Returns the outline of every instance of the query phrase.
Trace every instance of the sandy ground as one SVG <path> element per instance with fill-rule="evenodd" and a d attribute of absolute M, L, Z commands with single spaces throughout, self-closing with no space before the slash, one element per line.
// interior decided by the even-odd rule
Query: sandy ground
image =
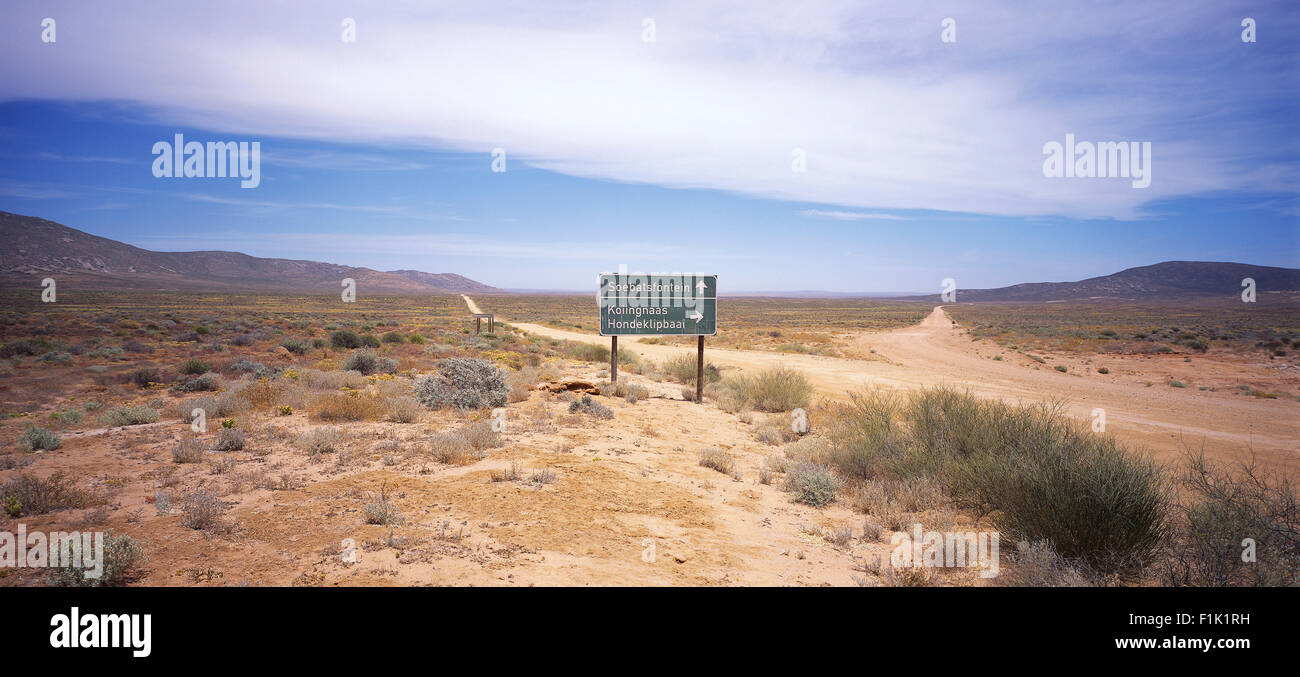
<path fill-rule="evenodd" d="M 1139 356 L 1042 354 L 1048 364 L 1039 364 L 1020 354 L 987 343 L 975 342 L 938 306 L 920 325 L 881 332 L 867 332 L 840 337 L 876 359 L 868 360 L 706 348 L 706 360 L 719 366 L 753 370 L 782 365 L 803 371 L 821 394 L 834 398 L 865 387 L 908 388 L 947 385 L 1011 402 L 1062 402 L 1070 415 L 1091 421 L 1095 409 L 1105 410 L 1106 430 L 1170 463 L 1180 458 L 1184 446 L 1204 447 L 1208 456 L 1221 459 L 1242 459 L 1253 451 L 1261 465 L 1294 475 L 1300 468 L 1300 403 L 1291 398 L 1263 399 L 1242 394 L 1235 386 L 1247 383 L 1264 390 L 1271 385 L 1293 392 L 1300 389 L 1300 373 L 1232 355 L 1197 356 L 1187 363 L 1182 355 Z M 619 346 L 655 361 L 694 352 L 694 348 L 651 344 L 625 340 Z M 605 344 L 608 338 L 526 323 L 510 323 L 522 330 L 555 338 Z M 1167 385 L 1173 378 L 1193 385 L 1178 389 Z M 1063 374 L 1052 368 L 1061 363 L 1070 370 Z M 1103 375 L 1094 370 L 1103 365 L 1111 372 Z M 470 309 L 478 306 L 466 296 Z M 1203 385 L 1217 390 L 1198 390 Z"/>

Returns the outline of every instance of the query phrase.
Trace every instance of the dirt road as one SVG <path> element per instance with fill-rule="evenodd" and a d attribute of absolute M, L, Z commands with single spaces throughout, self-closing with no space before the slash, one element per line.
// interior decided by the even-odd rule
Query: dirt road
<path fill-rule="evenodd" d="M 1107 431 L 1151 451 L 1164 461 L 1178 458 L 1184 445 L 1204 446 L 1208 455 L 1222 459 L 1244 458 L 1252 447 L 1261 464 L 1295 474 L 1300 470 L 1297 448 L 1300 440 L 1300 403 L 1291 398 L 1263 399 L 1244 395 L 1233 385 L 1249 380 L 1282 382 L 1300 390 L 1300 375 L 1279 373 L 1264 366 L 1200 355 L 1189 363 L 1181 356 L 1060 355 L 1043 364 L 995 345 L 974 342 L 938 307 L 920 324 L 907 328 L 851 335 L 851 342 L 881 359 L 864 360 L 759 351 L 706 349 L 706 359 L 720 367 L 755 370 L 784 365 L 804 372 L 819 392 L 835 399 L 868 386 L 902 389 L 947 385 L 969 390 L 977 395 L 1016 403 L 1061 401 L 1070 415 L 1091 421 L 1097 408 L 1104 411 Z M 655 362 L 694 352 L 694 348 L 627 341 L 621 346 Z M 510 323 L 523 331 L 559 339 L 604 344 L 607 338 L 527 323 Z M 1207 390 L 1167 385 L 1174 379 L 1207 386 Z M 471 312 L 481 312 L 471 298 L 464 297 Z M 1092 368 L 1105 364 L 1110 374 L 1099 374 Z M 1065 374 L 1053 369 L 1058 363 L 1069 368 Z"/>

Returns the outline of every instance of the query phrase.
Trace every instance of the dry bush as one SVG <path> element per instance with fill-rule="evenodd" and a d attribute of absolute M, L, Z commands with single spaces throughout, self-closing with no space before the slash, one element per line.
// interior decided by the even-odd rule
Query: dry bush
<path fill-rule="evenodd" d="M 201 440 L 197 438 L 184 438 L 174 447 L 171 450 L 173 461 L 178 464 L 193 463 L 201 462 L 204 456 L 205 446 Z"/>
<path fill-rule="evenodd" d="M 505 441 L 502 435 L 492 430 L 491 422 L 485 421 L 476 421 L 467 424 L 458 429 L 459 434 L 467 441 L 474 450 L 478 451 L 505 446 Z"/>
<path fill-rule="evenodd" d="M 248 410 L 251 405 L 246 399 L 234 392 L 229 392 L 213 396 L 202 396 L 185 400 L 175 406 L 174 412 L 176 417 L 187 423 L 193 422 L 193 409 L 203 409 L 207 418 L 224 418 Z"/>
<path fill-rule="evenodd" d="M 377 420 L 385 414 L 384 402 L 377 396 L 354 391 L 321 394 L 310 402 L 309 409 L 316 420 L 334 422 L 351 422 Z"/>
<path fill-rule="evenodd" d="M 710 448 L 700 452 L 698 462 L 700 466 L 710 468 L 719 472 L 730 476 L 734 476 L 736 472 L 735 459 L 729 454 L 721 450 Z"/>
<path fill-rule="evenodd" d="M 108 427 L 120 427 L 153 423 L 159 419 L 159 412 L 150 407 L 142 405 L 118 407 L 105 413 L 101 419 L 104 425 Z"/>
<path fill-rule="evenodd" d="M 226 428 L 224 427 L 219 430 L 215 448 L 220 451 L 238 451 L 243 449 L 246 444 L 246 435 L 244 431 L 236 428 Z"/>
<path fill-rule="evenodd" d="M 526 366 L 517 372 L 510 374 L 507 378 L 507 383 L 509 387 L 509 392 L 507 398 L 508 402 L 515 403 L 527 400 L 532 389 L 538 381 L 538 372 L 536 368 Z"/>
<path fill-rule="evenodd" d="M 227 507 L 215 494 L 205 489 L 200 489 L 189 493 L 183 498 L 181 524 L 187 528 L 210 532 L 217 532 L 229 530 L 223 519 Z"/>
<path fill-rule="evenodd" d="M 826 467 L 811 462 L 802 462 L 788 469 L 784 490 L 791 492 L 793 501 L 816 507 L 822 507 L 835 501 L 837 493 L 843 485 L 842 481 L 838 478 Z"/>
<path fill-rule="evenodd" d="M 329 372 L 312 369 L 304 369 L 299 374 L 297 380 L 300 385 L 311 390 L 322 391 L 336 391 L 344 388 L 357 389 L 365 386 L 366 382 L 365 377 L 356 372 L 349 371 L 335 372 Z"/>
<path fill-rule="evenodd" d="M 0 502 L 11 517 L 43 514 L 57 510 L 85 508 L 103 503 L 103 499 L 90 491 L 78 488 L 73 480 L 65 475 L 61 470 L 44 479 L 31 474 L 22 473 L 0 485 Z"/>
<path fill-rule="evenodd" d="M 1060 557 L 1048 541 L 1029 542 L 1024 541 L 1016 543 L 1016 549 L 999 568 L 999 574 L 991 583 L 1000 587 L 1091 587 L 1096 584 L 1080 565 Z"/>
<path fill-rule="evenodd" d="M 386 419 L 393 422 L 402 423 L 414 423 L 418 421 L 425 410 L 423 406 L 414 398 L 409 396 L 388 400 Z"/>
<path fill-rule="evenodd" d="M 1183 464 L 1180 484 L 1187 503 L 1175 511 L 1175 532 L 1170 544 L 1167 562 L 1162 573 L 1163 583 L 1184 586 L 1292 586 L 1300 584 L 1300 506 L 1288 477 L 1281 473 L 1267 473 L 1257 466 L 1253 456 L 1234 467 L 1209 462 L 1202 449 L 1197 452 L 1187 451 Z M 1242 561 L 1247 538 L 1253 542 L 1254 561 Z"/>
<path fill-rule="evenodd" d="M 449 465 L 462 465 L 481 459 L 483 455 L 477 455 L 465 438 L 456 431 L 450 431 L 434 434 L 430 439 L 429 444 L 431 457 L 437 462 Z"/>
<path fill-rule="evenodd" d="M 385 484 L 377 495 L 372 496 L 372 501 L 363 507 L 364 520 L 366 524 L 387 525 L 400 526 L 404 521 L 396 505 L 389 496 Z"/>
<path fill-rule="evenodd" d="M 337 429 L 333 427 L 315 427 L 303 434 L 296 442 L 296 446 L 312 457 L 322 454 L 333 453 L 342 449 L 342 437 Z"/>

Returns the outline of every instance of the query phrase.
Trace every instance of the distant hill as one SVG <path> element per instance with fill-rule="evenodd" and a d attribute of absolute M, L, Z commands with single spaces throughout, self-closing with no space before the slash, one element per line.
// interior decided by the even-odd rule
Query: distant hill
<path fill-rule="evenodd" d="M 957 302 L 1037 302 L 1092 299 L 1139 300 L 1159 300 L 1238 295 L 1242 290 L 1242 280 L 1249 277 L 1255 279 L 1257 293 L 1285 291 L 1291 292 L 1300 291 L 1300 269 L 1296 269 L 1223 262 L 1168 261 L 1151 265 L 1127 269 L 1114 274 L 1072 282 L 1046 283 L 1026 283 L 992 289 L 957 289 Z M 941 296 L 934 294 L 914 298 L 938 301 Z"/>
<path fill-rule="evenodd" d="M 445 273 L 435 274 L 412 270 L 387 271 L 391 274 L 401 276 L 413 281 L 458 293 L 501 293 L 503 290 L 487 285 L 454 273 Z"/>
<path fill-rule="evenodd" d="M 44 219 L 0 211 L 0 280 L 6 287 L 18 284 L 26 286 L 40 285 L 34 278 L 53 277 L 62 285 L 112 289 L 200 291 L 251 291 L 275 293 L 339 294 L 344 277 L 356 280 L 358 294 L 413 295 L 417 294 L 490 293 L 500 290 L 453 273 L 433 274 L 409 270 L 389 272 L 313 261 L 256 257 L 228 251 L 154 252 L 90 234 Z"/>

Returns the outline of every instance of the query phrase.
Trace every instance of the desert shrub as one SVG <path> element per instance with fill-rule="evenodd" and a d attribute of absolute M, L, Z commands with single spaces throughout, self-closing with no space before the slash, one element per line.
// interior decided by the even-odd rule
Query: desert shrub
<path fill-rule="evenodd" d="M 425 354 L 442 355 L 453 353 L 456 351 L 456 347 L 448 344 L 430 344 L 423 351 Z"/>
<path fill-rule="evenodd" d="M 387 494 L 386 487 L 382 487 L 378 495 L 374 496 L 372 501 L 363 507 L 364 520 L 366 524 L 387 525 L 401 525 L 404 520 L 395 504 Z"/>
<path fill-rule="evenodd" d="M 442 360 L 438 364 L 439 375 L 422 376 L 415 384 L 416 397 L 425 406 L 433 409 L 450 406 L 460 409 L 474 409 L 504 406 L 508 401 L 509 387 L 502 371 L 487 360 L 472 358 L 451 358 Z"/>
<path fill-rule="evenodd" d="M 1007 557 L 1008 565 L 1000 568 L 1000 573 L 992 582 L 1001 587 L 1089 587 L 1093 585 L 1092 577 L 1078 563 L 1069 561 L 1057 554 L 1050 542 L 1044 541 L 1033 542 L 1021 541 L 1016 543 L 1016 549 Z"/>
<path fill-rule="evenodd" d="M 466 439 L 455 431 L 436 433 L 430 439 L 429 444 L 431 457 L 437 462 L 449 465 L 457 465 L 481 458 L 481 456 L 474 457 L 474 451 Z"/>
<path fill-rule="evenodd" d="M 88 491 L 78 488 L 73 480 L 65 475 L 61 470 L 44 479 L 25 472 L 0 485 L 0 498 L 7 506 L 11 503 L 17 507 L 19 515 L 38 515 L 58 510 L 84 508 L 100 503 L 101 499 Z"/>
<path fill-rule="evenodd" d="M 614 418 L 614 413 L 610 408 L 596 401 L 589 395 L 583 395 L 581 399 L 571 402 L 568 409 L 569 413 L 580 413 L 588 415 L 598 419 L 610 419 Z"/>
<path fill-rule="evenodd" d="M 180 373 L 188 375 L 199 375 L 210 371 L 212 365 L 197 358 L 190 358 L 180 366 Z"/>
<path fill-rule="evenodd" d="M 292 338 L 290 339 L 286 339 L 279 344 L 290 352 L 296 355 L 301 355 L 307 352 L 311 347 L 308 342 Z"/>
<path fill-rule="evenodd" d="M 1106 367 L 1101 367 L 1096 370 L 1100 374 L 1109 374 L 1109 369 Z"/>
<path fill-rule="evenodd" d="M 28 426 L 17 441 L 18 447 L 24 451 L 41 451 L 58 449 L 62 443 L 62 439 L 57 435 L 48 429 L 32 426 Z"/>
<path fill-rule="evenodd" d="M 221 381 L 217 375 L 206 373 L 198 377 L 186 380 L 172 387 L 171 391 L 177 393 L 200 392 L 215 392 L 221 388 Z"/>
<path fill-rule="evenodd" d="M 373 352 L 362 350 L 351 354 L 343 361 L 342 369 L 346 371 L 357 371 L 364 375 L 370 375 L 376 373 L 394 374 L 397 370 L 397 362 L 390 358 L 376 356 Z"/>
<path fill-rule="evenodd" d="M 425 338 L 423 335 L 416 333 L 412 333 L 406 339 L 412 344 L 421 345 L 425 343 Z"/>
<path fill-rule="evenodd" d="M 513 403 L 521 402 L 527 399 L 532 388 L 538 381 L 537 370 L 531 367 L 525 367 L 520 370 L 511 374 L 507 378 L 507 383 L 509 387 L 509 392 L 507 398 L 508 402 Z"/>
<path fill-rule="evenodd" d="M 136 340 L 129 340 L 123 343 L 122 348 L 127 352 L 138 354 L 152 354 L 155 350 L 153 347 Z"/>
<path fill-rule="evenodd" d="M 893 395 L 880 391 L 870 391 L 863 393 L 852 393 L 848 403 L 842 405 L 834 412 L 830 426 L 833 443 L 828 460 L 845 477 L 864 479 L 884 474 L 908 474 L 900 467 L 908 455 L 906 435 L 897 419 L 899 404 Z"/>
<path fill-rule="evenodd" d="M 227 370 L 236 373 L 250 374 L 257 379 L 270 379 L 278 377 L 282 373 L 282 369 L 278 367 L 269 367 L 261 363 L 250 360 L 246 358 L 240 358 L 226 368 Z"/>
<path fill-rule="evenodd" d="M 72 358 L 70 353 L 63 351 L 50 351 L 40 356 L 40 360 L 47 363 L 56 363 L 60 364 L 70 362 Z"/>
<path fill-rule="evenodd" d="M 671 381 L 690 385 L 694 385 L 696 381 L 698 363 L 696 355 L 684 354 L 668 360 L 661 365 L 661 370 Z M 711 363 L 706 362 L 704 370 L 705 384 L 718 382 L 721 378 L 718 368 Z"/>
<path fill-rule="evenodd" d="M 474 421 L 458 428 L 457 432 L 474 450 L 479 451 L 503 446 L 505 442 L 501 434 L 493 430 L 490 421 Z"/>
<path fill-rule="evenodd" d="M 734 475 L 736 471 L 734 458 L 730 454 L 718 449 L 706 449 L 700 452 L 698 462 L 700 466 L 712 469 L 727 475 Z"/>
<path fill-rule="evenodd" d="M 215 494 L 205 489 L 199 489 L 184 495 L 181 510 L 182 514 L 181 525 L 191 529 L 205 531 L 218 531 L 224 527 L 223 518 L 227 507 Z"/>
<path fill-rule="evenodd" d="M 366 380 L 356 372 L 348 371 L 332 371 L 328 372 L 311 369 L 305 369 L 300 372 L 298 379 L 299 384 L 311 390 L 338 390 L 344 388 L 356 389 L 365 385 Z"/>
<path fill-rule="evenodd" d="M 371 334 L 360 335 L 361 347 L 372 348 L 379 348 L 381 344 L 380 340 Z"/>
<path fill-rule="evenodd" d="M 103 566 L 101 574 L 98 578 L 87 578 L 87 570 L 73 566 L 65 566 L 52 569 L 46 578 L 48 584 L 61 587 L 97 587 L 121 585 L 135 578 L 140 568 L 147 559 L 144 547 L 140 542 L 126 535 L 117 536 L 110 530 L 104 533 L 103 550 Z"/>
<path fill-rule="evenodd" d="M 1057 365 L 1053 368 L 1059 372 L 1064 373 L 1068 372 L 1068 367 L 1064 365 Z"/>
<path fill-rule="evenodd" d="M 737 400 L 754 409 L 767 412 L 781 412 L 807 406 L 813 389 L 806 377 L 799 371 L 782 367 L 776 367 L 761 371 L 751 376 L 736 376 L 722 381 L 720 390 L 732 393 Z"/>
<path fill-rule="evenodd" d="M 342 449 L 342 438 L 338 430 L 332 427 L 315 427 L 300 436 L 296 442 L 296 446 L 311 456 L 336 452 Z"/>
<path fill-rule="evenodd" d="M 310 402 L 309 409 L 318 420 L 350 422 L 380 419 L 386 410 L 380 397 L 355 391 L 347 392 L 329 393 L 318 396 Z"/>
<path fill-rule="evenodd" d="M 153 384 L 161 381 L 161 377 L 157 369 L 151 368 L 141 368 L 133 372 L 131 379 L 134 384 L 141 388 L 147 388 Z"/>
<path fill-rule="evenodd" d="M 399 423 L 413 423 L 418 421 L 424 408 L 414 397 L 404 396 L 390 400 L 387 404 L 387 420 Z"/>
<path fill-rule="evenodd" d="M 363 344 L 360 336 L 354 332 L 349 330 L 339 330 L 331 333 L 330 338 L 331 345 L 336 348 L 354 349 L 361 348 Z"/>
<path fill-rule="evenodd" d="M 101 346 L 91 350 L 86 353 L 87 357 L 101 359 L 113 359 L 122 355 L 124 351 L 120 348 L 115 346 Z"/>
<path fill-rule="evenodd" d="M 1300 507 L 1289 479 L 1284 473 L 1266 473 L 1256 466 L 1253 459 L 1240 463 L 1236 468 L 1209 463 L 1202 451 L 1187 453 L 1181 468 L 1180 487 L 1188 503 L 1176 510 L 1177 533 L 1171 540 L 1168 560 L 1162 575 L 1165 584 L 1183 586 L 1294 586 L 1300 583 Z M 1242 561 L 1247 537 L 1254 542 L 1254 561 Z"/>
<path fill-rule="evenodd" d="M 245 432 L 237 428 L 230 428 L 224 427 L 219 430 L 215 448 L 220 451 L 235 451 L 242 450 L 246 444 L 246 436 Z"/>
<path fill-rule="evenodd" d="M 406 339 L 401 333 L 395 332 L 387 332 L 381 336 L 381 342 L 395 344 L 405 342 Z"/>
<path fill-rule="evenodd" d="M 8 358 L 20 355 L 33 356 L 41 352 L 42 348 L 32 341 L 26 340 L 21 340 L 7 343 L 0 347 L 0 357 Z"/>
<path fill-rule="evenodd" d="M 197 463 L 203 460 L 205 448 L 203 443 L 199 439 L 193 438 L 184 438 L 176 446 L 171 449 L 173 460 L 176 464 Z"/>
<path fill-rule="evenodd" d="M 793 501 L 816 507 L 822 507 L 835 501 L 837 492 L 842 486 L 842 482 L 826 467 L 810 462 L 802 462 L 788 469 L 784 488 L 792 494 Z"/>
<path fill-rule="evenodd" d="M 1160 468 L 1148 459 L 1128 452 L 1112 438 L 1094 434 L 1084 424 L 1066 418 L 1057 408 L 1045 405 L 1016 407 L 945 389 L 931 389 L 913 393 L 904 412 L 914 447 L 889 467 L 897 474 L 919 473 L 936 477 L 956 500 L 989 515 L 1000 531 L 1017 541 L 1050 541 L 1061 557 L 1080 561 L 1091 570 L 1114 571 L 1140 565 L 1162 545 L 1166 534 L 1170 487 Z"/>
<path fill-rule="evenodd" d="M 228 392 L 213 396 L 202 396 L 183 401 L 176 406 L 175 411 L 178 418 L 187 423 L 193 422 L 193 409 L 202 409 L 207 417 L 212 418 L 225 417 L 248 410 L 251 405 L 248 400 L 233 392 Z"/>
<path fill-rule="evenodd" d="M 159 412 L 152 408 L 142 405 L 118 407 L 105 413 L 100 420 L 108 427 L 118 427 L 145 424 L 156 422 L 159 417 Z"/>

